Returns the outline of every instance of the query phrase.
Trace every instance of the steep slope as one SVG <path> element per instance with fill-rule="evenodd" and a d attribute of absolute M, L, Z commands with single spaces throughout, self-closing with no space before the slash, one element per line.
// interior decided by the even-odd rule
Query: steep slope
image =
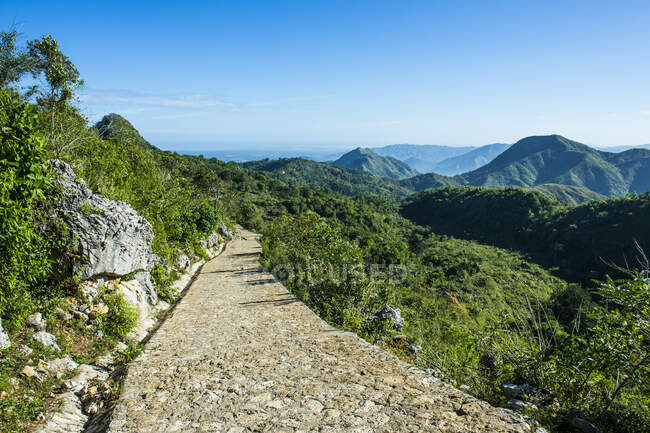
<path fill-rule="evenodd" d="M 489 163 L 500 154 L 511 146 L 512 144 L 496 143 L 483 146 L 463 154 L 448 158 L 436 164 L 433 170 L 436 173 L 451 176 L 463 173 L 477 169 Z"/>
<path fill-rule="evenodd" d="M 477 148 L 475 147 L 456 147 L 435 145 L 395 144 L 382 147 L 373 148 L 369 149 L 382 156 L 390 156 L 406 163 L 413 168 L 423 173 L 428 173 L 432 171 L 437 163 L 451 157 L 464 154 Z"/>
<path fill-rule="evenodd" d="M 412 169 L 409 165 L 390 156 L 380 156 L 369 149 L 357 148 L 345 154 L 332 163 L 335 165 L 363 171 L 379 177 L 385 177 L 395 179 L 401 179 L 415 176 L 419 174 L 416 170 Z"/>

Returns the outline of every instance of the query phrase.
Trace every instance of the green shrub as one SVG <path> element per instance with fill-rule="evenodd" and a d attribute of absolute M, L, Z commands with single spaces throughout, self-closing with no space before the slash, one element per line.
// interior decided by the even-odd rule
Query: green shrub
<path fill-rule="evenodd" d="M 125 339 L 128 333 L 134 329 L 138 322 L 138 313 L 134 306 L 124 299 L 124 295 L 116 291 L 115 288 L 111 289 L 104 288 L 101 294 L 100 300 L 108 307 L 108 312 L 104 314 L 97 314 L 100 321 L 98 328 L 108 337 L 115 337 L 121 340 Z"/>
<path fill-rule="evenodd" d="M 160 299 L 171 304 L 177 300 L 179 295 L 178 291 L 170 285 L 180 277 L 173 269 L 169 270 L 160 264 L 156 264 L 152 270 L 151 275 L 156 285 L 157 294 Z"/>
<path fill-rule="evenodd" d="M 14 92 L 0 89 L 0 258 L 0 316 L 7 319 L 7 327 L 11 329 L 17 327 L 30 310 L 35 292 L 42 293 L 51 268 L 48 243 L 38 229 L 41 214 L 35 207 L 35 200 L 43 196 L 43 192 L 49 181 L 48 173 L 43 169 L 44 155 L 44 145 L 37 133 L 38 110 L 26 102 L 22 102 Z"/>

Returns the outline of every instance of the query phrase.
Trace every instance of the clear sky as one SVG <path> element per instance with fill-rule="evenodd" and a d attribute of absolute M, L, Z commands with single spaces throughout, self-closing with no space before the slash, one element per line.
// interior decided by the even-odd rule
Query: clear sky
<path fill-rule="evenodd" d="M 0 0 L 0 15 L 5 31 L 15 26 L 28 40 L 52 33 L 87 81 L 81 97 L 85 112 L 92 121 L 111 111 L 125 115 L 151 142 L 165 148 L 202 150 L 235 147 L 319 146 L 336 148 L 400 143 L 470 145 L 515 141 L 527 135 L 556 133 L 593 145 L 629 145 L 650 143 L 650 1 L 504 1 L 314 0 L 284 1 L 73 1 Z"/>

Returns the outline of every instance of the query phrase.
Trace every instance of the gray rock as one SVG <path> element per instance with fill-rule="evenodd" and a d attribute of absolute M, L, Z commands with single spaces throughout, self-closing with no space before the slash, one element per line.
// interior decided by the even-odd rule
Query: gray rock
<path fill-rule="evenodd" d="M 373 317 L 374 320 L 382 321 L 391 319 L 393 327 L 396 331 L 400 332 L 403 328 L 404 324 L 404 320 L 401 315 L 401 310 L 398 308 L 393 308 L 389 306 L 385 306 L 382 310 L 376 313 Z"/>
<path fill-rule="evenodd" d="M 210 250 L 216 247 L 221 243 L 221 239 L 218 233 L 214 232 L 200 241 L 200 246 L 205 250 Z"/>
<path fill-rule="evenodd" d="M 190 258 L 186 255 L 181 255 L 175 258 L 175 265 L 177 269 L 184 271 L 185 270 L 189 267 L 191 263 Z"/>
<path fill-rule="evenodd" d="M 17 350 L 22 355 L 26 357 L 28 357 L 33 353 L 33 349 L 25 345 L 20 345 Z"/>
<path fill-rule="evenodd" d="M 569 424 L 576 429 L 584 433 L 600 433 L 599 429 L 591 423 L 586 420 L 583 412 L 577 409 L 571 409 L 567 415 L 569 419 Z"/>
<path fill-rule="evenodd" d="M 413 353 L 417 354 L 418 353 L 422 350 L 422 346 L 417 344 L 410 344 L 409 346 L 409 350 Z"/>
<path fill-rule="evenodd" d="M 27 323 L 31 325 L 40 330 L 44 330 L 46 327 L 46 323 L 44 319 L 42 317 L 42 313 L 38 312 L 28 316 L 26 319 Z"/>
<path fill-rule="evenodd" d="M 8 335 L 4 329 L 3 328 L 1 322 L 1 317 L 0 320 L 0 349 L 5 349 L 11 346 L 11 342 Z"/>
<path fill-rule="evenodd" d="M 508 405 L 512 408 L 516 410 L 520 410 L 537 411 L 538 409 L 536 405 L 520 400 L 516 399 L 512 399 L 508 401 Z"/>
<path fill-rule="evenodd" d="M 228 238 L 233 239 L 237 238 L 236 237 L 236 233 L 228 228 L 225 223 L 221 221 L 219 226 L 219 230 L 222 234 Z"/>
<path fill-rule="evenodd" d="M 150 273 L 146 271 L 142 271 L 135 274 L 134 279 L 139 282 L 143 289 L 146 302 L 152 305 L 154 305 L 158 302 L 158 298 L 156 288 Z"/>
<path fill-rule="evenodd" d="M 67 356 L 66 357 L 57 359 L 51 360 L 47 362 L 47 367 L 48 373 L 60 378 L 68 371 L 74 370 L 80 365 Z"/>
<path fill-rule="evenodd" d="M 73 259 L 72 270 L 86 280 L 95 276 L 123 276 L 138 270 L 150 270 L 156 260 L 152 250 L 153 230 L 150 223 L 138 215 L 132 207 L 125 203 L 110 200 L 93 193 L 82 180 L 77 179 L 75 173 L 69 165 L 57 160 L 49 162 L 58 176 L 54 183 L 62 187 L 62 198 L 57 200 L 53 207 L 53 216 L 63 221 L 74 234 L 82 261 Z"/>
<path fill-rule="evenodd" d="M 535 389 L 532 385 L 526 384 L 518 385 L 506 382 L 502 384 L 502 389 L 504 393 L 508 398 L 515 399 L 525 399 L 531 395 L 535 393 Z"/>
<path fill-rule="evenodd" d="M 60 351 L 61 350 L 58 344 L 55 336 L 49 333 L 42 331 L 34 334 L 34 339 L 46 347 Z"/>

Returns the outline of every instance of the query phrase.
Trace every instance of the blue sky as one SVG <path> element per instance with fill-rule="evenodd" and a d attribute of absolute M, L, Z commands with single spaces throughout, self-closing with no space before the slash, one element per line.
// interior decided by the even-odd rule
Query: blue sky
<path fill-rule="evenodd" d="M 126 116 L 153 143 L 162 147 L 189 150 L 250 147 L 322 147 L 339 148 L 400 143 L 471 145 L 514 141 L 527 135 L 557 133 L 585 143 L 600 145 L 632 145 L 650 142 L 650 2 L 644 1 L 364 1 L 184 1 L 92 2 L 0 0 L 0 14 L 5 30 L 15 26 L 28 40 L 52 33 L 87 81 L 80 98 L 84 111 L 92 121 L 111 111 Z"/>

